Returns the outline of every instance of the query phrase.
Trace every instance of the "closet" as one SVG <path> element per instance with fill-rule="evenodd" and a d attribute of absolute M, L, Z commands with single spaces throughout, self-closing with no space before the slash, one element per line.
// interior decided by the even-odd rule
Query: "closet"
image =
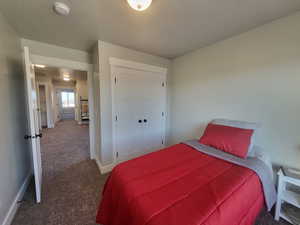
<path fill-rule="evenodd" d="M 114 65 L 112 68 L 112 76 L 113 132 L 113 143 L 116 161 L 124 161 L 159 149 L 164 147 L 165 141 L 166 109 L 166 70 L 156 70 L 152 67 L 130 68 L 127 64 L 127 67 Z"/>

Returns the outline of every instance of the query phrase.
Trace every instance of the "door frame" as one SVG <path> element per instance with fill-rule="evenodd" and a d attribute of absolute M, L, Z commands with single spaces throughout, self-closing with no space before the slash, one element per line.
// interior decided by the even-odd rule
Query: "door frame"
<path fill-rule="evenodd" d="M 69 60 L 52 57 L 48 57 L 34 54 L 31 54 L 32 63 L 35 64 L 40 64 L 53 67 L 65 68 L 69 69 L 85 71 L 87 72 L 87 80 L 88 90 L 89 104 L 88 102 L 89 108 L 89 114 L 90 120 L 89 124 L 90 154 L 90 159 L 96 159 L 95 138 L 95 126 L 94 128 L 95 121 L 94 112 L 95 114 L 94 107 L 94 97 L 93 76 L 93 65 L 88 63 Z"/>
<path fill-rule="evenodd" d="M 115 116 L 116 118 L 115 109 L 115 88 L 116 90 L 115 81 L 115 74 L 117 69 L 120 68 L 124 68 L 143 71 L 156 73 L 166 77 L 165 84 L 165 106 L 164 113 L 165 111 L 164 118 L 164 134 L 163 132 L 164 146 L 166 142 L 167 122 L 167 88 L 167 75 L 168 69 L 164 67 L 155 66 L 138 62 L 120 59 L 121 58 L 110 57 L 109 60 L 111 76 L 110 75 L 111 81 L 111 88 L 112 110 L 112 142 L 113 160 L 113 164 L 115 165 L 119 163 L 117 159 L 116 146 L 116 129 Z"/>

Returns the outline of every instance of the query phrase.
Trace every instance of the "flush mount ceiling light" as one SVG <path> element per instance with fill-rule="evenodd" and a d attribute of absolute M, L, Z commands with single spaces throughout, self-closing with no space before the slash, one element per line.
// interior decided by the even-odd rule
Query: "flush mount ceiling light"
<path fill-rule="evenodd" d="M 69 15 L 70 11 L 70 7 L 66 4 L 62 2 L 54 2 L 53 7 L 54 12 L 59 15 L 64 16 L 65 16 Z"/>
<path fill-rule="evenodd" d="M 71 79 L 69 74 L 68 73 L 64 73 L 63 76 L 63 80 L 66 81 L 70 81 Z"/>
<path fill-rule="evenodd" d="M 40 68 L 45 68 L 47 66 L 39 64 L 35 64 L 34 66 Z"/>
<path fill-rule="evenodd" d="M 130 6 L 131 7 L 136 10 L 138 11 L 142 11 L 145 10 L 151 5 L 152 1 L 153 0 L 127 0 L 127 1 Z"/>

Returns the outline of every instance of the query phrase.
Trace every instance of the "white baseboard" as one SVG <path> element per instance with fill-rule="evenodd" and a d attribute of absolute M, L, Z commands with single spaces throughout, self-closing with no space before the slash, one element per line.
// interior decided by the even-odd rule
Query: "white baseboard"
<path fill-rule="evenodd" d="M 25 180 L 19 190 L 7 213 L 3 222 L 2 225 L 9 225 L 11 224 L 16 213 L 20 205 L 18 202 L 18 201 L 22 200 L 28 186 L 31 178 L 32 177 L 32 173 L 30 170 L 30 172 L 27 176 Z"/>
<path fill-rule="evenodd" d="M 99 169 L 101 173 L 101 174 L 105 174 L 111 172 L 114 167 L 115 167 L 115 163 L 112 163 L 108 165 L 104 165 L 104 166 L 102 165 L 99 159 L 95 159 Z"/>
<path fill-rule="evenodd" d="M 155 152 L 152 150 L 150 151 L 139 153 L 128 155 L 121 158 L 119 158 L 117 162 L 114 162 L 108 165 L 102 165 L 99 159 L 97 158 L 95 158 L 96 162 L 101 173 L 101 174 L 105 174 L 112 171 L 113 168 L 120 163 L 136 158 L 144 155 L 150 153 Z"/>

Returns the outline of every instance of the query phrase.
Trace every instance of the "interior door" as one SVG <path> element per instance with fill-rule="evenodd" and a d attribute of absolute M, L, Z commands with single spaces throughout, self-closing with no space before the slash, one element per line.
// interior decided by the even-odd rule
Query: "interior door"
<path fill-rule="evenodd" d="M 144 115 L 143 122 L 144 130 L 143 128 L 144 142 L 145 152 L 150 152 L 164 147 L 165 139 L 164 135 L 165 133 L 165 123 L 166 91 L 166 76 L 158 73 L 144 72 L 143 77 L 144 84 L 143 87 L 143 115 Z"/>
<path fill-rule="evenodd" d="M 114 74 L 114 97 L 115 127 L 115 134 L 114 139 L 115 149 L 118 155 L 118 161 L 123 161 L 149 152 L 158 149 L 163 146 L 164 138 L 164 129 L 165 125 L 164 121 L 165 101 L 165 88 L 163 84 L 165 76 L 158 74 L 131 69 L 121 68 L 116 68 Z"/>
<path fill-rule="evenodd" d="M 30 144 L 32 152 L 34 176 L 35 183 L 36 199 L 37 203 L 41 202 L 42 177 L 42 172 L 41 153 L 40 142 L 41 134 L 39 129 L 38 108 L 37 89 L 35 79 L 34 65 L 31 63 L 29 49 L 28 47 L 24 47 L 24 57 L 26 77 L 27 95 L 27 101 L 29 116 L 30 133 L 24 137 L 32 143 Z"/>

